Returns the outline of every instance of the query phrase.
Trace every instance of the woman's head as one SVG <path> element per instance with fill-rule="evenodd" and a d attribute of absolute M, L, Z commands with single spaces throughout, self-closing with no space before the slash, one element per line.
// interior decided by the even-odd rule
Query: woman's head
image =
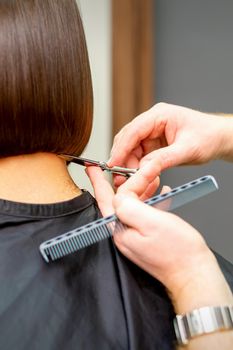
<path fill-rule="evenodd" d="M 88 142 L 92 125 L 92 87 L 88 57 L 82 24 L 75 0 L 0 0 L 0 157 L 39 152 L 66 153 L 80 154 Z"/>

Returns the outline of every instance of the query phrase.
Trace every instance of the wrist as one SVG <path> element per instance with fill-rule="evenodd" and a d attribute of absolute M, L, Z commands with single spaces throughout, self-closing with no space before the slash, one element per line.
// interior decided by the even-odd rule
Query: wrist
<path fill-rule="evenodd" d="M 204 307 L 196 309 L 191 312 L 184 315 L 177 315 L 174 321 L 174 325 L 177 341 L 179 345 L 184 346 L 190 345 L 189 349 L 201 349 L 206 348 L 205 344 L 209 345 L 208 349 L 214 350 L 209 341 L 211 338 L 213 343 L 214 339 L 222 342 L 220 343 L 225 345 L 227 340 L 230 345 L 230 339 L 233 340 L 233 306 L 231 305 L 222 306 Z M 221 338 L 221 333 L 225 333 L 225 339 Z M 204 336 L 205 340 L 204 343 L 199 339 Z M 228 347 L 225 349 L 232 349 L 232 347 Z M 220 347 L 213 347 L 218 350 Z M 198 347 L 194 347 L 194 343 L 195 346 L 200 345 Z M 207 339 L 209 335 L 210 339 Z"/>
<path fill-rule="evenodd" d="M 233 304 L 233 297 L 230 289 L 222 273 L 214 256 L 210 250 L 207 255 L 198 261 L 193 268 L 191 265 L 188 271 L 184 273 L 181 280 L 169 289 L 176 314 L 184 314 L 201 307 L 210 306 L 215 306 Z"/>
<path fill-rule="evenodd" d="M 233 141 L 232 137 L 233 131 L 233 119 L 231 115 L 229 116 L 223 116 L 219 118 L 220 126 L 219 130 L 220 140 L 219 153 L 218 158 L 221 159 L 228 161 L 233 161 Z"/>

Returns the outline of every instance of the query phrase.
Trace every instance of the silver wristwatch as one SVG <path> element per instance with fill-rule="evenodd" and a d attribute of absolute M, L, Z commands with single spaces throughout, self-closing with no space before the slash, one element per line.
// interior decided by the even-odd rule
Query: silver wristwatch
<path fill-rule="evenodd" d="M 218 331 L 225 330 L 233 329 L 233 306 L 219 306 L 217 307 L 204 307 L 193 311 L 184 315 L 177 315 L 174 320 L 174 326 L 177 340 L 179 345 L 183 346 L 188 344 L 189 340 L 197 336 Z"/>

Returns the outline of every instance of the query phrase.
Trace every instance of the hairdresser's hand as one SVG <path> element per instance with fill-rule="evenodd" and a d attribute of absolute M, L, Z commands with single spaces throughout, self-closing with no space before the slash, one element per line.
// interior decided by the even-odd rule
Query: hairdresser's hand
<path fill-rule="evenodd" d="M 207 246 L 201 235 L 192 227 L 187 223 L 175 215 L 150 207 L 146 205 L 137 199 L 137 193 L 132 193 L 122 191 L 115 196 L 113 191 L 100 169 L 95 167 L 89 167 L 87 171 L 95 191 L 95 195 L 101 211 L 104 216 L 112 214 L 114 210 L 122 222 L 129 226 L 129 229 L 115 235 L 114 240 L 120 251 L 131 260 L 159 280 L 165 285 L 169 292 L 173 301 L 176 311 L 181 313 L 189 311 L 197 307 L 208 305 L 228 304 L 233 302 L 231 293 L 220 271 L 214 256 Z M 139 172 L 136 176 L 141 176 Z"/>
<path fill-rule="evenodd" d="M 121 252 L 130 259 L 153 276 L 161 281 L 167 288 L 174 306 L 176 314 L 184 314 L 198 308 L 206 306 L 233 305 L 233 299 L 231 291 L 212 253 L 208 248 L 200 234 L 195 229 L 175 215 L 155 209 L 146 205 L 133 197 L 128 196 L 121 194 L 115 196 L 114 205 L 117 215 L 121 221 L 130 227 L 127 230 L 114 234 L 114 241 Z M 218 350 L 219 348 L 228 350 L 232 349 L 233 332 L 228 332 L 223 335 L 223 331 L 202 337 L 198 337 L 190 342 L 187 347 L 188 350 Z"/>
<path fill-rule="evenodd" d="M 176 313 L 183 314 L 204 306 L 231 305 L 233 301 L 232 293 L 218 266 L 215 258 L 206 245 L 200 234 L 192 227 L 175 215 L 155 209 L 146 205 L 137 199 L 137 193 L 117 194 L 112 204 L 114 193 L 111 187 L 104 177 L 102 171 L 95 167 L 90 167 L 87 171 L 95 191 L 95 195 L 103 215 L 112 214 L 114 208 L 121 221 L 130 227 L 126 231 L 114 234 L 114 241 L 123 254 L 163 283 L 168 290 L 172 300 Z M 210 350 L 222 348 L 231 350 L 233 334 L 229 331 L 226 335 L 221 332 L 197 338 L 190 342 L 187 349 L 192 350 L 206 349 Z M 141 177 L 141 172 L 138 172 L 137 177 Z"/>
<path fill-rule="evenodd" d="M 198 307 L 206 305 L 222 303 L 233 303 L 232 295 L 225 281 L 214 256 L 207 246 L 203 238 L 198 231 L 191 226 L 176 215 L 150 207 L 132 196 L 121 194 L 116 195 L 113 202 L 116 213 L 120 220 L 131 228 L 115 235 L 114 240 L 120 251 L 131 260 L 163 283 L 168 290 L 174 303 L 177 312 L 186 312 Z"/>
<path fill-rule="evenodd" d="M 159 103 L 127 124 L 115 137 L 110 160 L 108 163 L 111 166 L 115 165 L 131 167 L 139 167 L 149 161 L 151 162 L 151 174 L 158 175 L 158 164 L 160 168 L 159 172 L 170 167 L 183 164 L 198 164 L 219 158 L 229 158 L 233 159 L 233 143 L 232 139 L 233 125 L 232 118 L 223 117 L 201 113 L 187 108 L 163 103 Z M 122 177 L 117 176 L 115 180 L 116 187 L 123 182 Z"/>

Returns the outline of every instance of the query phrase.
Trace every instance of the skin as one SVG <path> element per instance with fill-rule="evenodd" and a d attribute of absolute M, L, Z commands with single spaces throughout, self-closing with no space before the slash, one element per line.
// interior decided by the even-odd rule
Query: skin
<path fill-rule="evenodd" d="M 148 189 L 151 184 L 155 188 L 160 180 L 156 179 L 162 166 L 158 161 L 152 165 L 157 176 L 151 175 L 151 165 L 148 161 L 143 167 L 118 190 L 118 196 L 114 197 L 114 193 L 110 185 L 106 182 L 100 169 L 92 167 L 88 171 L 95 190 L 97 200 L 104 215 L 108 215 L 115 211 L 122 221 L 131 226 L 129 230 L 115 237 L 115 243 L 123 253 L 140 266 L 162 281 L 166 286 L 173 301 L 176 310 L 180 313 L 189 311 L 196 307 L 211 305 L 220 305 L 233 303 L 230 290 L 219 269 L 215 259 L 198 232 L 182 220 L 172 214 L 153 209 L 148 212 L 148 207 L 141 203 L 137 198 L 146 198 Z M 5 158 L 0 160 L 0 198 L 27 203 L 54 203 L 69 200 L 81 194 L 80 190 L 73 182 L 67 170 L 66 161 L 53 154 L 47 153 L 38 153 L 36 154 Z M 226 332 L 207 335 L 191 341 L 187 349 L 200 349 L 213 350 L 221 348 L 231 349 L 233 338 L 232 332 Z M 171 255 L 171 242 L 175 238 L 177 250 Z M 137 220 L 131 221 L 133 212 Z M 184 255 L 187 248 L 189 254 Z M 156 248 L 158 255 L 153 253 Z M 148 257 L 144 254 L 148 250 Z M 185 259 L 181 259 L 182 253 Z M 174 265 L 178 266 L 177 270 Z"/>
<path fill-rule="evenodd" d="M 210 306 L 229 305 L 233 304 L 233 298 L 229 287 L 221 272 L 214 256 L 207 246 L 201 234 L 191 226 L 176 215 L 149 207 L 139 200 L 143 193 L 143 183 L 146 188 L 147 180 L 143 179 L 146 171 L 138 171 L 135 182 L 141 183 L 141 187 L 136 189 L 138 193 L 120 190 L 115 196 L 112 188 L 104 177 L 103 172 L 98 168 L 88 166 L 87 173 L 92 183 L 99 206 L 104 216 L 111 215 L 114 211 L 122 222 L 130 227 L 123 232 L 117 233 L 114 237 L 114 241 L 119 250 L 129 259 L 163 283 L 167 289 L 177 314 L 183 314 L 204 306 Z M 228 350 L 232 349 L 233 331 L 229 332 L 211 334 L 191 340 L 187 348 L 189 350 L 217 350 L 221 349 Z M 164 188 L 165 192 L 170 188 Z"/>
<path fill-rule="evenodd" d="M 181 313 L 204 305 L 216 305 L 232 303 L 232 296 L 226 283 L 220 272 L 214 257 L 207 248 L 200 234 L 180 219 L 175 217 L 171 214 L 163 212 L 165 216 L 161 216 L 161 212 L 151 208 L 152 212 L 141 202 L 137 198 L 143 198 L 145 189 L 151 181 L 150 168 L 147 164 L 135 175 L 136 181 L 140 186 L 130 195 L 128 190 L 126 199 L 123 194 L 125 184 L 116 198 L 114 200 L 114 192 L 103 176 L 102 170 L 92 167 L 88 171 L 93 184 L 100 207 L 104 215 L 108 215 L 115 210 L 122 221 L 132 226 L 129 231 L 115 237 L 115 243 L 122 252 L 141 267 L 150 272 L 154 276 L 162 281 L 167 287 L 177 311 Z M 47 153 L 38 153 L 36 154 L 5 158 L 0 160 L 0 198 L 25 203 L 54 203 L 69 200 L 81 194 L 80 190 L 73 182 L 67 170 L 65 160 L 53 154 Z M 226 332 L 227 338 L 221 334 L 210 335 L 205 337 L 211 339 L 207 342 L 212 346 L 207 348 L 204 337 L 191 341 L 189 349 L 215 349 L 216 343 L 220 349 L 223 343 L 226 350 L 230 349 L 226 343 L 232 344 L 232 338 L 228 338 L 231 332 Z M 180 250 L 175 250 L 169 260 L 167 250 L 171 251 L 171 246 L 173 238 L 177 242 L 176 246 Z M 189 254 L 185 254 L 185 259 L 178 259 L 178 254 L 189 248 Z M 148 256 L 142 255 L 142 247 L 144 252 L 148 250 Z M 174 259 L 179 269 L 174 270 Z M 177 229 L 174 233 L 174 219 Z M 136 219 L 132 221 L 132 212 Z M 154 254 L 155 247 L 158 254 Z M 171 237 L 171 231 L 175 236 Z M 157 237 L 153 236 L 156 231 Z M 156 255 L 156 261 L 153 260 Z M 129 181 L 133 181 L 132 177 Z"/>
<path fill-rule="evenodd" d="M 0 198 L 19 202 L 40 204 L 38 203 L 53 203 L 65 201 L 73 198 L 81 194 L 81 190 L 75 185 L 68 172 L 65 160 L 54 154 L 48 153 L 37 153 L 35 154 L 25 155 L 0 159 Z"/>
<path fill-rule="evenodd" d="M 133 119 L 131 123 L 127 124 L 115 137 L 108 166 L 112 166 L 116 165 L 139 168 L 147 162 L 150 163 L 151 173 L 151 177 L 155 176 L 170 167 L 187 164 L 202 164 L 214 159 L 218 159 L 233 160 L 233 119 L 225 116 L 221 116 L 206 114 L 186 108 L 178 106 L 163 103 L 159 103 L 144 113 Z M 116 176 L 114 182 L 116 188 L 125 181 L 122 177 Z"/>
<path fill-rule="evenodd" d="M 184 314 L 196 308 L 207 306 L 233 305 L 233 297 L 227 282 L 222 274 L 215 258 L 200 233 L 176 215 L 153 208 L 147 206 L 138 199 L 146 199 L 152 191 L 157 189 L 158 183 L 154 182 L 163 170 L 176 165 L 187 164 L 201 164 L 214 159 L 221 159 L 233 161 L 233 119 L 226 116 L 219 116 L 202 113 L 185 108 L 161 103 L 155 106 L 135 119 L 123 128 L 115 138 L 112 150 L 111 158 L 108 163 L 109 167 L 115 165 L 140 168 L 138 172 L 125 182 L 122 177 L 116 176 L 114 182 L 117 189 L 116 195 L 99 169 L 92 167 L 88 168 L 87 172 L 91 180 L 97 200 L 103 215 L 109 215 L 115 212 L 122 222 L 130 227 L 123 232 L 117 233 L 114 237 L 115 243 L 120 251 L 131 260 L 163 283 L 167 289 L 177 313 Z M 190 350 L 228 350 L 232 349 L 233 339 L 233 331 L 211 333 L 191 340 L 186 348 Z"/>

